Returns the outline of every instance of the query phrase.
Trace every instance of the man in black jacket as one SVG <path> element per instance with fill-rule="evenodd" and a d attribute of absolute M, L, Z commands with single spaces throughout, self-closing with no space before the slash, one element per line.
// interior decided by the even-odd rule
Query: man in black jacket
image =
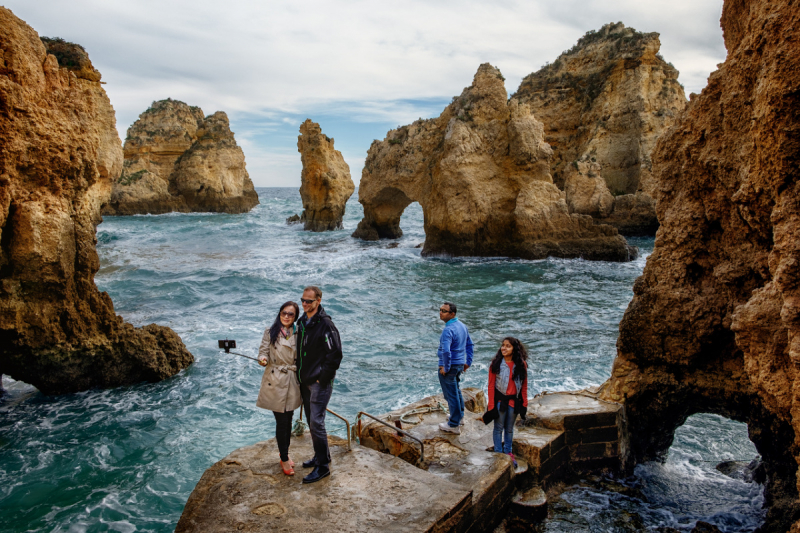
<path fill-rule="evenodd" d="M 332 393 L 335 374 L 343 357 L 339 332 L 321 305 L 322 290 L 315 286 L 308 286 L 304 290 L 301 300 L 304 311 L 303 315 L 298 321 L 297 369 L 303 403 L 310 429 L 315 456 L 302 464 L 304 468 L 314 467 L 313 471 L 303 479 L 303 483 L 313 483 L 330 475 L 330 457 L 325 422 L 326 409 Z"/>

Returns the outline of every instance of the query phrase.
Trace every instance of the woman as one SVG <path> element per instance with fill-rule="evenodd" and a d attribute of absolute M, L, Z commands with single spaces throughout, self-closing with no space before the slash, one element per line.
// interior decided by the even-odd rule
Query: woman
<path fill-rule="evenodd" d="M 288 454 L 292 425 L 293 411 L 301 405 L 301 395 L 296 373 L 296 345 L 297 337 L 294 323 L 299 316 L 299 306 L 290 300 L 282 305 L 274 322 L 264 333 L 259 350 L 259 363 L 265 368 L 256 405 L 261 408 L 272 410 L 276 421 L 276 438 L 280 455 L 280 464 L 284 474 L 291 476 L 295 473 L 293 468 L 294 464 Z"/>
<path fill-rule="evenodd" d="M 518 413 L 524 419 L 526 415 L 528 402 L 527 395 L 527 351 L 523 344 L 517 339 L 512 337 L 505 337 L 502 342 L 501 346 L 490 365 L 488 384 L 488 411 L 482 418 L 487 425 L 490 420 L 494 420 L 494 429 L 493 433 L 494 451 L 509 454 L 516 468 L 517 463 L 512 450 L 514 423 Z"/>

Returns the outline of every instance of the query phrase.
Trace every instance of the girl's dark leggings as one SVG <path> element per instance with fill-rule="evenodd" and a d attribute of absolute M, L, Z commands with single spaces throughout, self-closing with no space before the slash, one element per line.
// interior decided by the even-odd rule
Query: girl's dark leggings
<path fill-rule="evenodd" d="M 290 442 L 292 425 L 293 411 L 285 412 L 281 413 L 273 411 L 276 421 L 276 438 L 279 450 L 281 461 L 285 462 L 289 460 L 288 453 Z"/>

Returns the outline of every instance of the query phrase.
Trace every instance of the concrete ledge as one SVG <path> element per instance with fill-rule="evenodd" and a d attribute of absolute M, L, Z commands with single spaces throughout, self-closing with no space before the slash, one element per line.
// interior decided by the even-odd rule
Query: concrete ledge
<path fill-rule="evenodd" d="M 396 459 L 357 445 L 348 453 L 342 439 L 331 438 L 332 476 L 314 484 L 301 485 L 302 476 L 309 472 L 296 465 L 296 475 L 291 477 L 282 474 L 278 461 L 278 450 L 274 439 L 238 449 L 206 470 L 189 498 L 176 528 L 176 533 L 227 533 L 241 531 L 284 531 L 361 532 L 365 531 L 442 533 L 453 531 L 465 531 L 469 525 L 472 496 L 469 490 Z M 297 463 L 313 455 L 310 436 L 306 434 L 302 437 L 293 437 L 290 450 Z"/>
<path fill-rule="evenodd" d="M 420 421 L 415 424 L 402 423 L 402 428 L 425 443 L 425 463 L 420 465 L 430 473 L 472 492 L 472 503 L 469 531 L 487 531 L 499 522 L 516 488 L 514 482 L 515 474 L 512 461 L 507 455 L 486 451 L 492 447 L 492 426 L 477 420 L 477 416 L 485 411 L 486 402 L 484 393 L 476 389 L 464 389 L 467 411 L 460 435 L 442 432 L 437 426 L 448 419 L 443 411 L 436 411 L 405 417 Z M 361 431 L 361 444 L 379 451 L 396 456 L 416 464 L 419 458 L 419 444 L 383 425 L 372 422 L 363 425 Z M 381 416 L 382 420 L 393 421 L 399 420 L 404 414 L 416 409 L 436 408 L 440 404 L 447 405 L 442 396 L 437 394 Z"/>

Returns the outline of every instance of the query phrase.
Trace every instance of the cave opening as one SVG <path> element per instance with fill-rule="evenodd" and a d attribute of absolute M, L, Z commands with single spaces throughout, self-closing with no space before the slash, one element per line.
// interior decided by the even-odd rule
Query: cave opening
<path fill-rule="evenodd" d="M 424 215 L 422 207 L 418 202 L 414 201 L 409 204 L 404 210 L 401 215 L 399 225 L 404 239 L 410 240 L 417 244 L 424 243 L 425 239 L 424 222 Z"/>
<path fill-rule="evenodd" d="M 664 462 L 652 461 L 637 465 L 635 472 L 639 487 L 649 504 L 664 511 L 663 525 L 681 530 L 694 528 L 698 521 L 709 523 L 723 531 L 738 532 L 753 531 L 764 523 L 767 511 L 765 507 L 765 469 L 755 445 L 750 439 L 747 425 L 716 414 L 698 413 L 688 417 L 675 431 L 674 438 Z"/>

